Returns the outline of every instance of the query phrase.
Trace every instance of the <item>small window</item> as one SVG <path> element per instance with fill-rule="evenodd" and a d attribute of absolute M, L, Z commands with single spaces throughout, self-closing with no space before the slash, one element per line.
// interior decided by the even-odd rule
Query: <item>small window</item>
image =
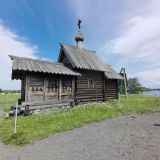
<path fill-rule="evenodd" d="M 95 84 L 93 80 L 88 80 L 88 88 L 95 88 Z"/>

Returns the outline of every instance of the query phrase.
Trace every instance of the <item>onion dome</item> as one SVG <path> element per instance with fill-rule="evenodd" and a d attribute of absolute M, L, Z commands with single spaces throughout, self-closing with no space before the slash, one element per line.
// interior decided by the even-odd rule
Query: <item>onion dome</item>
<path fill-rule="evenodd" d="M 75 37 L 76 42 L 81 41 L 83 42 L 84 40 L 84 38 L 81 32 L 78 31 L 77 35 Z"/>

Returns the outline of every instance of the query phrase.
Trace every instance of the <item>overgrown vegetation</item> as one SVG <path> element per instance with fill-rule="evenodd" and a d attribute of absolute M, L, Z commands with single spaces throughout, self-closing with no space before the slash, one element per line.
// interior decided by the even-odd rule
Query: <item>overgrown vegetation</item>
<path fill-rule="evenodd" d="M 33 115 L 25 117 L 22 116 L 18 117 L 17 135 L 13 135 L 14 118 L 6 119 L 0 124 L 0 136 L 2 140 L 5 144 L 17 144 L 17 145 L 29 143 L 34 140 L 45 137 L 60 132 L 73 129 L 73 128 L 78 127 L 91 122 L 97 122 L 103 119 L 120 115 L 135 113 L 149 112 L 153 112 L 160 111 L 160 97 L 151 96 L 135 95 L 129 95 L 129 98 L 122 97 L 118 100 L 111 100 L 107 102 L 99 104 L 84 105 L 69 109 L 55 109 L 47 113 L 37 115 Z"/>

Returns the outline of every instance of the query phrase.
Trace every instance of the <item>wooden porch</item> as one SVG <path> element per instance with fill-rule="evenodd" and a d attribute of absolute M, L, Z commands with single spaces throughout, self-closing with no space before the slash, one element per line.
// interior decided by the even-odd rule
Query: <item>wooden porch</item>
<path fill-rule="evenodd" d="M 74 76 L 56 75 L 49 74 L 31 73 L 26 73 L 22 79 L 22 87 L 21 92 L 22 90 L 21 96 L 22 102 L 22 106 L 24 106 L 28 105 L 31 111 L 32 110 L 46 108 L 56 107 L 65 106 L 69 105 L 74 102 L 75 88 L 75 78 Z"/>

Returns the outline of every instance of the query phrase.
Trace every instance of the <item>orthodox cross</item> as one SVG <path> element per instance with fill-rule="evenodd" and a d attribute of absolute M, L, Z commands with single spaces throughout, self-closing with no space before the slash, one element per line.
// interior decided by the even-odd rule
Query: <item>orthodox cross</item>
<path fill-rule="evenodd" d="M 80 30 L 81 26 L 80 25 L 82 21 L 79 19 L 78 22 L 78 32 Z"/>

